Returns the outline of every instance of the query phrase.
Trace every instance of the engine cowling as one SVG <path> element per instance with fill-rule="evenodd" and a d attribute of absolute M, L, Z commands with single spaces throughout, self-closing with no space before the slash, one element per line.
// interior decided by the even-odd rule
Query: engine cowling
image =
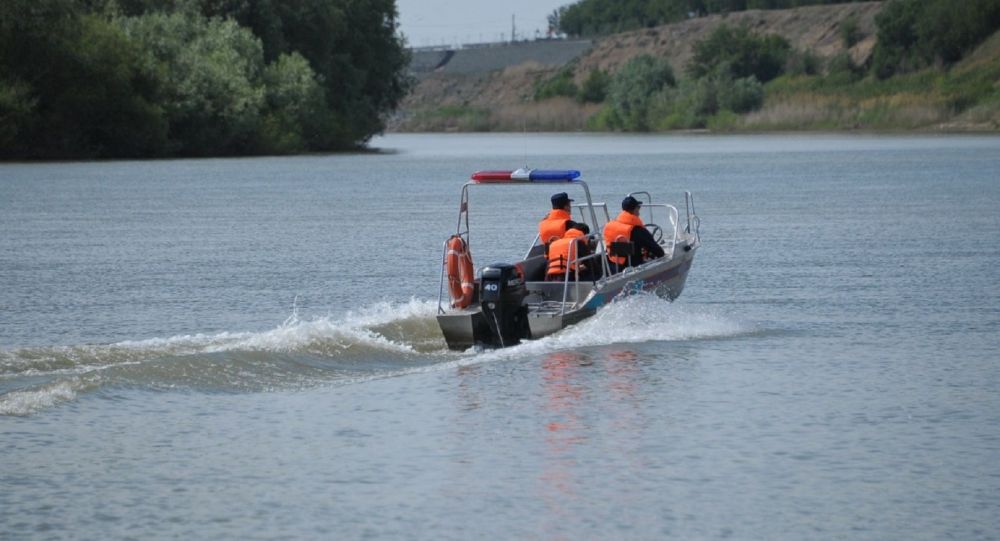
<path fill-rule="evenodd" d="M 492 335 L 492 345 L 505 347 L 517 344 L 521 339 L 530 338 L 530 332 L 527 316 L 527 309 L 523 302 L 528 293 L 523 277 L 519 269 L 514 265 L 502 263 L 494 263 L 482 269 L 480 288 L 480 305 Z"/>

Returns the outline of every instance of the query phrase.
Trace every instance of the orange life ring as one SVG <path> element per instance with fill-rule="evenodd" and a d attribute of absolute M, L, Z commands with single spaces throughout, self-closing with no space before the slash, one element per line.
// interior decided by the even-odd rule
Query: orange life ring
<path fill-rule="evenodd" d="M 474 279 L 472 258 L 467 248 L 467 244 L 462 237 L 455 235 L 450 238 L 447 244 L 446 263 L 449 291 L 452 301 L 452 308 L 467 308 L 471 303 L 474 291 Z"/>

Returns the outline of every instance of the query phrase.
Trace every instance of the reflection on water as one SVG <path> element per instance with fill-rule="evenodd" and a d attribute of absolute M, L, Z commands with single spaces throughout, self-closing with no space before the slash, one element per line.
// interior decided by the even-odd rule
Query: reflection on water
<path fill-rule="evenodd" d="M 539 476 L 540 498 L 546 505 L 546 532 L 551 535 L 562 530 L 566 521 L 572 519 L 572 510 L 580 497 L 579 486 L 580 465 L 574 453 L 573 447 L 585 441 L 590 429 L 581 418 L 582 401 L 587 399 L 589 393 L 579 371 L 588 369 L 594 364 L 586 354 L 570 351 L 549 353 L 542 360 L 542 381 L 544 393 L 543 410 L 539 412 L 538 419 L 545 428 L 538 432 L 545 435 L 544 455 L 541 459 L 542 469 Z"/>
<path fill-rule="evenodd" d="M 644 380 L 638 365 L 641 356 L 634 350 L 612 348 L 607 350 L 590 352 L 562 351 L 546 354 L 541 361 L 541 379 L 544 395 L 537 418 L 544 428 L 544 455 L 541 459 L 542 469 L 539 476 L 540 498 L 546 503 L 548 521 L 545 530 L 553 535 L 565 530 L 565 520 L 571 520 L 580 501 L 588 499 L 587 484 L 594 472 L 587 462 L 579 459 L 578 447 L 598 441 L 605 452 L 613 454 L 612 461 L 635 462 L 634 447 L 648 435 L 642 433 L 648 426 L 643 419 L 644 413 L 636 398 L 644 392 Z M 628 504 L 629 491 L 624 491 L 605 503 L 611 509 Z"/>

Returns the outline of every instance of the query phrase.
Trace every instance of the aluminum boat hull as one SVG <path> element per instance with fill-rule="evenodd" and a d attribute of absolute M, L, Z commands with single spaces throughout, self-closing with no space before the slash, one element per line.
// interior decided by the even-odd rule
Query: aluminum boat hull
<path fill-rule="evenodd" d="M 554 333 L 594 315 L 600 308 L 618 298 L 641 292 L 653 293 L 662 298 L 672 300 L 676 299 L 682 292 L 698 246 L 696 241 L 678 248 L 675 257 L 657 259 L 594 282 L 569 282 L 568 287 L 562 282 L 547 282 L 531 281 L 525 282 L 530 295 L 525 300 L 530 331 L 529 339 L 537 339 Z M 453 350 L 464 350 L 490 342 L 490 329 L 479 304 L 475 303 L 465 309 L 438 314 L 437 319 L 449 348 Z"/>

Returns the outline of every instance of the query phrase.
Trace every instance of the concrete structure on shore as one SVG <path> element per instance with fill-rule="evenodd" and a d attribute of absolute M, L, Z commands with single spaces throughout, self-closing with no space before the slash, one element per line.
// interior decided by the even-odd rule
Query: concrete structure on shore
<path fill-rule="evenodd" d="M 420 79 L 434 73 L 457 75 L 482 74 L 532 62 L 542 66 L 562 66 L 587 52 L 593 45 L 592 40 L 538 40 L 532 41 L 475 45 L 467 45 L 457 49 L 441 48 L 426 48 L 412 50 L 411 72 Z"/>

